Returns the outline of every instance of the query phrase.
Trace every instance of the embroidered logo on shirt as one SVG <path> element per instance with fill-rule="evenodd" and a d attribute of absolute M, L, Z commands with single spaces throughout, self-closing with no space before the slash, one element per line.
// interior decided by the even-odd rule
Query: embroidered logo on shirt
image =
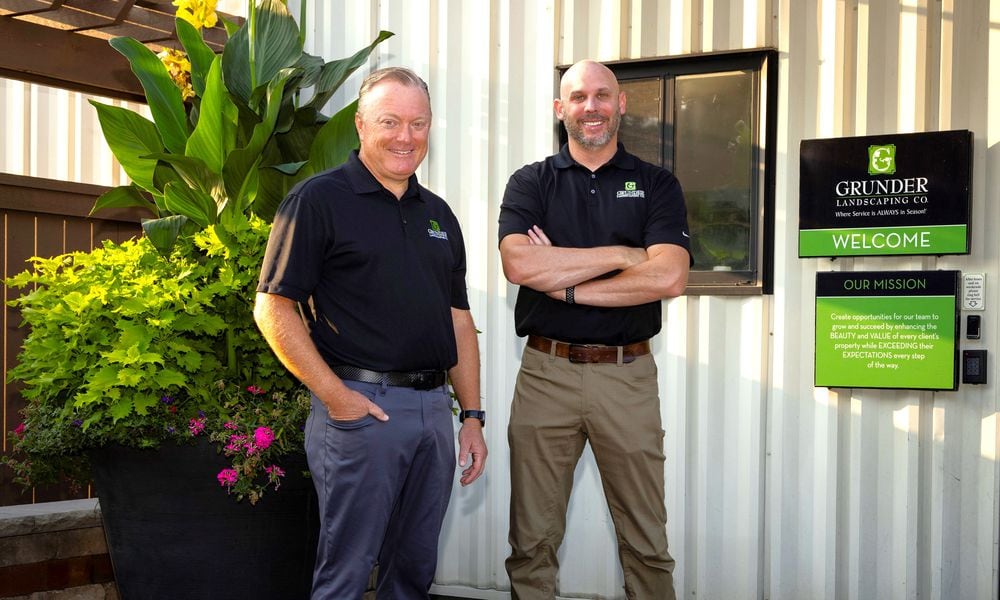
<path fill-rule="evenodd" d="M 617 192 L 617 198 L 645 198 L 644 190 L 637 190 L 637 184 L 633 181 L 626 181 L 624 185 L 625 189 Z"/>
<path fill-rule="evenodd" d="M 435 220 L 431 219 L 429 222 L 430 226 L 427 230 L 429 237 L 444 240 L 448 240 L 448 236 L 447 232 L 441 230 L 439 223 Z"/>

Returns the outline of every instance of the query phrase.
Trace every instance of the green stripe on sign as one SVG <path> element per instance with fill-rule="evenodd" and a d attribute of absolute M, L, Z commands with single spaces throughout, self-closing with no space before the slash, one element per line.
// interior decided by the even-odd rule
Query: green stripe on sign
<path fill-rule="evenodd" d="M 800 230 L 799 243 L 799 257 L 906 255 L 963 254 L 967 252 L 967 225 L 954 225 L 862 228 Z"/>

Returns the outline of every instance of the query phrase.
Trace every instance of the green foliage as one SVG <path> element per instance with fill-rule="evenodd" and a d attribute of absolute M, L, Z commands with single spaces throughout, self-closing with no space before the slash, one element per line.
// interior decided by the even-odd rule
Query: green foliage
<path fill-rule="evenodd" d="M 219 401 L 218 382 L 222 380 L 259 387 L 275 393 L 294 390 L 297 384 L 279 363 L 257 330 L 251 314 L 257 275 L 270 226 L 254 216 L 230 227 L 231 243 L 224 244 L 212 226 L 178 242 L 168 260 L 163 259 L 147 238 L 116 244 L 109 242 L 91 252 L 77 252 L 50 258 L 32 258 L 34 268 L 7 280 L 7 286 L 31 290 L 9 303 L 19 309 L 30 330 L 9 380 L 23 382 L 26 401 L 24 434 L 14 445 L 36 462 L 49 456 L 55 459 L 111 443 L 143 447 L 154 446 L 182 428 L 184 420 L 199 412 L 212 416 L 226 415 L 233 409 Z M 162 398 L 174 399 L 166 411 Z M 42 471 L 32 479 L 51 477 Z"/>
<path fill-rule="evenodd" d="M 223 239 L 228 235 L 228 219 L 217 218 L 225 210 L 270 218 L 287 191 L 301 179 L 343 162 L 358 142 L 353 126 L 354 104 L 350 104 L 330 119 L 319 112 L 350 74 L 365 63 L 376 46 L 394 34 L 382 31 L 372 43 L 348 58 L 326 62 L 304 52 L 301 31 L 281 0 L 255 0 L 246 23 L 231 33 L 220 57 L 213 54 L 197 29 L 181 19 L 176 20 L 177 33 L 191 64 L 191 82 L 195 95 L 188 106 L 166 67 L 146 46 L 131 38 L 115 38 L 109 43 L 126 57 L 143 87 L 153 122 L 129 110 L 93 101 L 108 145 L 133 182 L 111 190 L 96 201 L 93 212 L 112 207 L 143 207 L 154 217 L 143 222 L 143 228 L 161 254 L 168 255 L 177 239 L 209 224 L 220 224 Z M 313 91 L 309 102 L 300 107 L 298 98 L 307 87 Z M 183 226 L 190 219 L 195 227 Z"/>
<path fill-rule="evenodd" d="M 93 102 L 107 143 L 133 182 L 110 190 L 96 201 L 92 213 L 106 208 L 143 207 L 154 217 L 143 221 L 144 238 L 50 258 L 33 257 L 32 268 L 5 281 L 7 286 L 27 291 L 9 304 L 19 309 L 30 331 L 9 380 L 24 383 L 24 424 L 10 434 L 13 452 L 3 458 L 23 484 L 35 485 L 55 480 L 61 473 L 87 481 L 87 450 L 113 444 L 152 448 L 166 440 L 191 440 L 194 424 L 221 443 L 225 439 L 224 424 L 271 428 L 276 436 L 266 460 L 302 446 L 301 425 L 308 411 L 308 395 L 278 361 L 258 331 L 252 313 L 256 285 L 273 213 L 290 187 L 309 174 L 340 164 L 357 144 L 356 131 L 344 124 L 353 120 L 354 102 L 330 119 L 318 113 L 318 101 L 299 107 L 298 100 L 303 88 L 315 85 L 314 96 L 324 102 L 390 33 L 382 32 L 373 43 L 346 60 L 327 62 L 303 53 L 300 31 L 282 2 L 276 0 L 255 0 L 247 23 L 238 28 L 226 23 L 230 37 L 221 56 L 214 56 L 197 29 L 178 18 L 177 34 L 189 57 L 194 98 L 186 105 L 177 84 L 159 58 L 135 39 L 117 38 L 110 43 L 128 59 L 145 92 L 153 121 L 127 109 Z M 255 502 L 265 488 L 281 481 L 255 451 L 229 454 L 242 479 L 226 488 Z"/>

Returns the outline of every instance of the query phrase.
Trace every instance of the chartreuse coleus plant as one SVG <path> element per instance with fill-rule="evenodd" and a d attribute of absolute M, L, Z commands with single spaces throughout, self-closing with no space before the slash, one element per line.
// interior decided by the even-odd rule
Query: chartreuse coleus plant
<path fill-rule="evenodd" d="M 305 406 L 300 402 L 274 403 L 294 394 L 297 387 L 257 331 L 252 316 L 252 301 L 269 225 L 253 215 L 231 230 L 229 242 L 223 243 L 212 227 L 179 239 L 166 260 L 146 237 L 120 243 L 106 242 L 94 251 L 31 259 L 33 267 L 5 281 L 10 288 L 28 291 L 10 302 L 30 328 L 9 379 L 24 383 L 23 425 L 11 435 L 14 453 L 6 460 L 24 484 L 52 482 L 61 472 L 85 480 L 86 450 L 114 444 L 153 448 L 164 440 L 189 438 L 188 424 L 195 418 L 210 426 L 245 410 L 227 401 L 233 388 L 252 387 L 259 392 L 246 398 L 260 414 L 305 420 Z M 236 361 L 229 365 L 227 338 L 238 349 Z M 299 436 L 298 428 L 287 428 L 287 436 Z"/>

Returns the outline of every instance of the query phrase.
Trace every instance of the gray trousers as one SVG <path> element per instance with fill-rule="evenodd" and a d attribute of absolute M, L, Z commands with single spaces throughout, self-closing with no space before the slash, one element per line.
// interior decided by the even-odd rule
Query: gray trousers
<path fill-rule="evenodd" d="M 344 381 L 347 386 L 367 396 L 390 416 L 386 423 L 369 416 L 353 421 L 333 421 L 320 401 L 313 395 L 311 412 L 306 425 L 306 454 L 319 501 L 321 528 L 313 580 L 312 600 L 361 600 L 368 585 L 374 566 L 379 565 L 375 582 L 378 600 L 426 600 L 436 570 L 438 539 L 455 475 L 456 452 L 451 399 L 445 386 L 424 392 L 408 388 Z"/>

